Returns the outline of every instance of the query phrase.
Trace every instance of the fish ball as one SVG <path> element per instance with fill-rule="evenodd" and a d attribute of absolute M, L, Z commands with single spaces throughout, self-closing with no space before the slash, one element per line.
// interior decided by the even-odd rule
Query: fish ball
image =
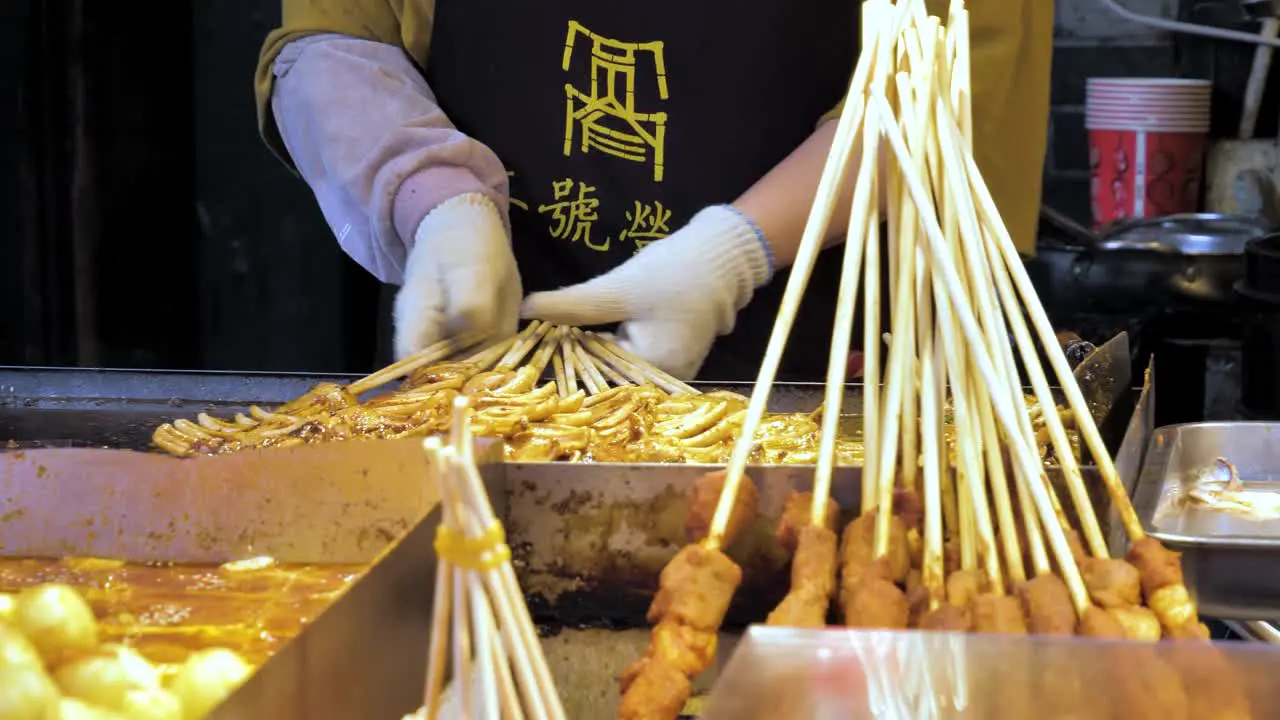
<path fill-rule="evenodd" d="M 27 638 L 14 628 L 0 622 L 0 673 L 11 670 L 22 669 L 35 669 L 43 671 L 43 662 L 36 648 Z"/>
<path fill-rule="evenodd" d="M 179 699 L 186 720 L 193 720 L 204 717 L 234 691 L 252 672 L 252 668 L 236 653 L 227 649 L 214 648 L 200 651 L 190 656 L 173 678 L 169 688 Z"/>
<path fill-rule="evenodd" d="M 0 670 L 0 718 L 7 720 L 48 720 L 56 714 L 60 695 L 57 687 L 41 667 L 17 667 Z"/>
<path fill-rule="evenodd" d="M 63 697 L 58 704 L 56 715 L 52 716 L 49 720 L 122 720 L 121 716 L 108 710 L 91 705 L 79 699 Z"/>
<path fill-rule="evenodd" d="M 123 646 L 109 645 L 101 648 L 93 653 L 62 665 L 55 671 L 55 678 L 65 694 L 102 708 L 118 711 L 124 711 L 128 694 L 132 691 L 159 688 L 158 672 L 147 660 L 131 649 Z"/>
<path fill-rule="evenodd" d="M 10 593 L 0 593 L 0 622 L 12 623 L 14 614 L 16 607 L 16 596 Z"/>
<path fill-rule="evenodd" d="M 121 709 L 124 716 L 132 720 L 184 720 L 184 714 L 182 705 L 176 694 L 159 687 L 130 691 L 126 694 L 124 705 Z"/>
<path fill-rule="evenodd" d="M 92 610 L 86 600 L 71 587 L 58 584 L 46 584 L 25 590 L 16 597 L 13 625 L 33 643 L 48 665 L 56 665 L 69 655 L 89 651 L 98 645 L 98 626 Z"/>

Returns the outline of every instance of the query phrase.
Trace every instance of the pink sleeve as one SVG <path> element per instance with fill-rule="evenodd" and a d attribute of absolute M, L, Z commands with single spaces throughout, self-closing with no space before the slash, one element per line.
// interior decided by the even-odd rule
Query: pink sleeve
<path fill-rule="evenodd" d="M 317 35 L 294 41 L 283 49 L 273 67 L 276 78 L 271 107 L 282 138 L 296 168 L 314 192 L 322 212 L 345 252 L 382 281 L 399 284 L 417 224 L 439 203 L 461 194 L 479 192 L 491 198 L 506 217 L 508 180 L 504 165 L 488 147 L 458 131 L 440 108 L 420 72 L 399 47 L 337 35 Z"/>

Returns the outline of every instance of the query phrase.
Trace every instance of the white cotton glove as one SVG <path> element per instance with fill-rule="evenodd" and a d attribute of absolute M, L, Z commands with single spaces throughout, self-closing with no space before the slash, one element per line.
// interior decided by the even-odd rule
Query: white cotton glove
<path fill-rule="evenodd" d="M 522 288 L 507 231 L 495 205 L 482 194 L 470 193 L 450 199 L 433 209 L 420 223 L 406 263 L 403 286 L 397 294 L 394 307 L 394 347 L 397 358 L 402 358 L 438 341 L 470 331 L 486 332 L 491 337 L 506 337 L 516 332 Z"/>
<path fill-rule="evenodd" d="M 716 338 L 732 331 L 737 313 L 748 303 L 756 289 L 768 281 L 772 272 L 772 255 L 761 233 L 740 212 L 728 206 L 712 206 L 701 211 L 683 228 L 666 238 L 651 243 L 619 267 L 590 281 L 560 290 L 531 294 L 524 302 L 520 315 L 566 325 L 594 325 L 621 322 L 618 337 L 626 349 L 682 380 L 694 378 Z"/>

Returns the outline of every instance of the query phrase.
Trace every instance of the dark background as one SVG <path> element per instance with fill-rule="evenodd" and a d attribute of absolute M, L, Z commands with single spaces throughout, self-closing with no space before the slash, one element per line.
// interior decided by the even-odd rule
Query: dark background
<path fill-rule="evenodd" d="M 109 367 L 361 371 L 374 363 L 377 283 L 341 253 L 305 185 L 273 158 L 257 138 L 251 79 L 262 39 L 279 22 L 279 3 L 251 0 L 124 4 L 66 0 L 11 0 L 0 4 L 0 214 L 7 226 L 0 241 L 0 365 L 76 365 Z"/>
<path fill-rule="evenodd" d="M 340 252 L 306 187 L 268 153 L 257 137 L 251 81 L 260 42 L 278 21 L 279 3 L 257 0 L 188 2 L 94 3 L 83 0 L 10 0 L 0 3 L 0 216 L 5 220 L 0 242 L 0 364 L 360 372 L 373 366 L 378 285 Z M 1233 128 L 1253 47 L 1180 38 L 1131 44 L 1059 36 L 1055 56 L 1050 152 L 1046 164 L 1046 203 L 1088 221 L 1088 182 L 1082 108 L 1084 78 L 1093 75 L 1183 75 L 1216 79 L 1215 129 Z M 1230 24 L 1231 18 L 1183 0 L 1183 18 Z M 1274 81 L 1261 116 L 1258 136 L 1275 136 Z"/>

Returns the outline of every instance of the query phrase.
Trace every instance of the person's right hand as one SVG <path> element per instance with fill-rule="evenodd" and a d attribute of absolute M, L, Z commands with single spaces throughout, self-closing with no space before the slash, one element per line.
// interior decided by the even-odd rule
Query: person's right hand
<path fill-rule="evenodd" d="M 515 334 L 523 292 L 508 233 L 497 208 L 487 197 L 475 192 L 453 198 L 435 207 L 420 223 L 407 259 L 403 284 L 396 297 L 394 309 L 394 350 L 397 358 L 402 358 L 443 339 L 474 331 L 484 333 L 493 339 Z"/>

